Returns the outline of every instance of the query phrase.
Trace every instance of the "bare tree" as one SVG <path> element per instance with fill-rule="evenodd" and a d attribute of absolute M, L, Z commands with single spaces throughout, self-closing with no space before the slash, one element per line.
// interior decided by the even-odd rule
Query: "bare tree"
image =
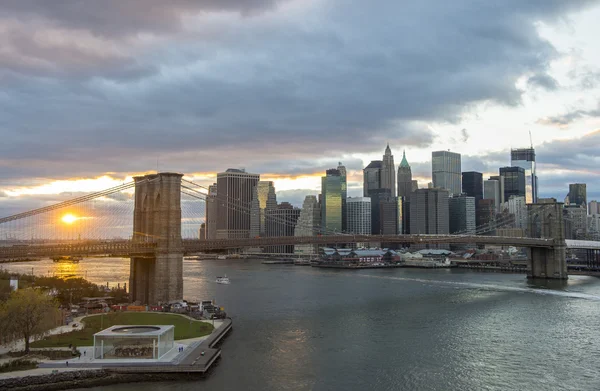
<path fill-rule="evenodd" d="M 33 337 L 40 337 L 44 335 L 51 329 L 56 326 L 59 318 L 58 306 L 55 300 L 44 292 L 38 289 L 22 289 L 12 293 L 6 302 L 0 304 L 0 334 L 3 335 L 3 339 L 12 340 L 23 338 L 25 345 L 25 353 L 29 353 L 30 347 L 30 342 Z"/>

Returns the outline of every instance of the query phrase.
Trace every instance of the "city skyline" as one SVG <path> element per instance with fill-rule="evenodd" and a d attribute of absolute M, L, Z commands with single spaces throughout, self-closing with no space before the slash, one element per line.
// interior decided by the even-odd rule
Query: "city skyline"
<path fill-rule="evenodd" d="M 362 170 L 371 160 L 379 159 L 387 142 L 396 157 L 405 149 L 414 177 L 422 188 L 431 180 L 431 151 L 449 149 L 462 155 L 462 171 L 481 171 L 485 178 L 497 174 L 497 167 L 510 166 L 510 148 L 529 148 L 529 130 L 534 144 L 540 197 L 565 198 L 569 183 L 588 183 L 588 200 L 600 199 L 600 183 L 594 150 L 600 141 L 598 101 L 600 74 L 595 43 L 600 6 L 598 2 L 544 2 L 534 6 L 510 1 L 499 6 L 507 12 L 496 12 L 491 5 L 462 1 L 455 8 L 426 4 L 407 7 L 390 1 L 378 2 L 379 7 L 356 6 L 352 11 L 336 1 L 265 1 L 183 5 L 156 2 L 157 14 L 151 17 L 127 8 L 114 19 L 116 3 L 79 9 L 33 1 L 22 5 L 3 5 L 1 46 L 5 49 L 0 68 L 3 90 L 0 135 L 5 141 L 0 148 L 0 213 L 32 209 L 31 198 L 44 198 L 49 202 L 69 197 L 68 193 L 104 189 L 153 170 L 181 172 L 207 186 L 215 181 L 216 173 L 232 167 L 262 174 L 261 180 L 274 181 L 280 199 L 301 207 L 305 194 L 318 194 L 322 173 L 342 160 L 348 171 L 348 196 L 361 196 Z M 383 23 L 393 29 L 393 36 L 422 36 L 429 43 L 421 48 L 410 40 L 393 40 L 377 28 Z M 453 23 L 438 25 L 438 35 L 407 22 L 442 18 Z M 357 15 L 368 16 L 359 36 L 353 28 Z M 455 48 L 442 37 L 464 35 L 465 41 L 457 40 Z M 497 26 L 496 34 L 484 35 L 487 26 Z M 331 54 L 323 59 L 311 54 L 323 52 Z M 463 47 L 469 48 L 470 56 L 460 55 Z M 343 73 L 338 70 L 338 63 L 347 64 Z"/>

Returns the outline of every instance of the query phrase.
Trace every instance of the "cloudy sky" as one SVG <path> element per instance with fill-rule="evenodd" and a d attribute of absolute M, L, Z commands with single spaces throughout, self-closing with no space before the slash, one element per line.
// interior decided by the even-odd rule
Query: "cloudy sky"
<path fill-rule="evenodd" d="M 565 197 L 570 182 L 587 182 L 589 199 L 600 198 L 600 103 L 600 52 L 598 48 L 600 1 L 528 0 L 481 1 L 477 0 L 368 1 L 320 0 L 3 0 L 0 9 L 0 212 L 28 207 L 32 200 L 58 199 L 74 192 L 100 190 L 121 183 L 132 175 L 157 170 L 182 172 L 200 183 L 211 183 L 216 172 L 239 166 L 276 181 L 279 200 L 300 204 L 304 195 L 318 193 L 322 172 L 342 161 L 349 169 L 351 195 L 361 194 L 362 169 L 371 159 L 380 159 L 388 141 L 398 164 L 404 149 L 422 187 L 431 179 L 431 150 L 448 149 L 463 154 L 463 169 L 495 174 L 500 166 L 508 165 L 510 147 L 528 147 L 530 130 L 537 153 L 541 196 Z"/>

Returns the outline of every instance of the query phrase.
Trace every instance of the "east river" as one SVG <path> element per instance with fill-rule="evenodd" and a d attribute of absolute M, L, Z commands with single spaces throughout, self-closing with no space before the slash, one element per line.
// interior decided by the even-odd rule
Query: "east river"
<path fill-rule="evenodd" d="M 196 382 L 142 383 L 119 385 L 95 389 L 133 391 L 178 390 L 452 390 L 600 390 L 600 278 L 574 276 L 565 284 L 532 284 L 523 275 L 447 270 L 400 269 L 351 271 L 330 270 L 284 265 L 263 265 L 257 260 L 185 260 L 184 265 L 184 291 L 188 299 L 215 299 L 234 318 L 234 330 L 222 345 L 222 359 L 207 378 Z M 84 259 L 79 265 L 55 264 L 49 261 L 1 265 L 8 270 L 38 274 L 79 275 L 99 284 L 122 284 L 128 281 L 129 265 L 128 259 Z M 216 285 L 215 278 L 227 274 L 232 285 Z"/>

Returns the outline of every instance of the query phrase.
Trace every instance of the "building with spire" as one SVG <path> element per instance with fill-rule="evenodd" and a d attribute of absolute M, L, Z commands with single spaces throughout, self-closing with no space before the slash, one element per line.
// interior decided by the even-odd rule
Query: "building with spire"
<path fill-rule="evenodd" d="M 396 192 L 396 176 L 394 160 L 391 150 L 388 143 L 383 156 L 381 171 L 381 188 L 390 190 L 390 196 L 395 198 Z"/>
<path fill-rule="evenodd" d="M 341 198 L 342 206 L 342 231 L 346 232 L 347 230 L 347 174 L 346 167 L 339 161 L 337 169 L 340 173 L 341 181 L 341 192 L 342 200 Z"/>
<path fill-rule="evenodd" d="M 415 191 L 412 176 L 411 168 L 406 158 L 405 150 L 403 152 L 403 157 L 398 169 L 397 175 L 398 197 L 409 197 L 411 192 Z"/>

